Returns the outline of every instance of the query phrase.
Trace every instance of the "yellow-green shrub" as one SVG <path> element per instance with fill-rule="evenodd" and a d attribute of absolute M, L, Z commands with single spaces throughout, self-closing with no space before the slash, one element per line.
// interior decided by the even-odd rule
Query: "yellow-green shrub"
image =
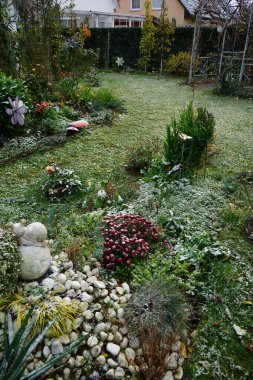
<path fill-rule="evenodd" d="M 187 76 L 189 72 L 190 61 L 191 59 L 191 54 L 188 52 L 183 52 L 183 51 L 176 54 L 171 55 L 167 60 L 165 64 L 165 72 L 168 74 L 176 75 L 181 76 Z"/>

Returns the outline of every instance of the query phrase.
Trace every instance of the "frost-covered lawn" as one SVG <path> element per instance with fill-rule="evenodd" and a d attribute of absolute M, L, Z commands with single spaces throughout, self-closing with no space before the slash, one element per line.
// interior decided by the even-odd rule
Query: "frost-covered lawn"
<path fill-rule="evenodd" d="M 127 150 L 146 138 L 160 139 L 164 136 L 166 124 L 174 113 L 186 106 L 193 97 L 193 91 L 180 83 L 179 79 L 167 79 L 150 76 L 124 75 L 111 73 L 102 75 L 104 85 L 112 88 L 125 99 L 128 112 L 120 116 L 114 126 L 94 129 L 89 133 L 72 140 L 65 145 L 45 153 L 39 153 L 0 168 L 0 223 L 25 218 L 30 222 L 36 219 L 47 224 L 53 221 L 55 235 L 59 232 L 59 226 L 63 215 L 67 215 L 70 208 L 78 208 L 77 202 L 58 204 L 52 206 L 38 195 L 38 190 L 44 174 L 45 167 L 52 161 L 72 169 L 83 178 L 94 180 L 110 179 L 115 187 L 127 198 L 133 194 L 137 179 L 124 171 L 125 158 Z M 253 351 L 252 290 L 253 271 L 252 266 L 252 247 L 240 236 L 240 228 L 249 208 L 244 198 L 231 197 L 228 201 L 231 205 L 231 210 L 224 215 L 224 228 L 220 237 L 229 243 L 234 257 L 226 262 L 218 261 L 212 273 L 207 273 L 205 286 L 210 300 L 201 316 L 202 321 L 198 333 L 197 343 L 192 347 L 193 353 L 192 358 L 189 362 L 189 371 L 191 378 L 196 378 L 200 367 L 200 379 L 253 379 Z M 253 124 L 253 100 L 237 100 L 233 98 L 218 97 L 212 94 L 210 90 L 198 90 L 194 91 L 194 105 L 205 107 L 214 114 L 216 121 L 216 135 L 214 155 L 210 157 L 206 175 L 211 177 L 221 184 L 237 173 L 253 169 L 253 142 L 252 138 Z M 248 346 L 244 348 L 233 328 L 233 322 L 248 331 Z M 228 306 L 233 319 L 231 322 L 224 311 Z"/>

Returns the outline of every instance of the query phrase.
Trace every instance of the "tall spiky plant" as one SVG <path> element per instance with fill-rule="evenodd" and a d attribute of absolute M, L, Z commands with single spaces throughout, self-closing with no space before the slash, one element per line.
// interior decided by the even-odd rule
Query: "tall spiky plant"
<path fill-rule="evenodd" d="M 8 336 L 6 340 L 4 352 L 2 360 L 0 363 L 0 380 L 35 380 L 40 378 L 41 376 L 58 363 L 67 355 L 76 349 L 88 336 L 82 336 L 77 340 L 69 345 L 67 349 L 65 349 L 63 353 L 56 356 L 44 364 L 27 375 L 24 375 L 24 371 L 26 366 L 28 357 L 34 352 L 42 341 L 53 324 L 57 316 L 54 317 L 42 331 L 42 332 L 32 337 L 31 335 L 39 310 L 40 309 L 31 309 L 27 314 L 16 334 L 15 331 L 13 322 L 10 312 L 7 316 Z"/>

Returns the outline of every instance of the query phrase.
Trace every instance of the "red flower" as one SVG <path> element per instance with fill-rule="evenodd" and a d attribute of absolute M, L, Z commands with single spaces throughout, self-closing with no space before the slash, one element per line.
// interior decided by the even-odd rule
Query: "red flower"
<path fill-rule="evenodd" d="M 37 111 L 38 113 L 43 114 L 44 109 L 48 107 L 49 107 L 49 103 L 44 101 L 40 103 L 37 103 L 36 105 Z"/>
<path fill-rule="evenodd" d="M 47 165 L 46 170 L 49 174 L 53 174 L 55 171 L 55 170 L 54 166 L 48 166 Z"/>

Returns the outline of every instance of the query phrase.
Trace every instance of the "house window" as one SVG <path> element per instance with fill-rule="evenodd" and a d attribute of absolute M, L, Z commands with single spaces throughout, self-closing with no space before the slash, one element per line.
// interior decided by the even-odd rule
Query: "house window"
<path fill-rule="evenodd" d="M 131 21 L 131 27 L 141 27 L 141 21 Z"/>
<path fill-rule="evenodd" d="M 152 9 L 161 9 L 162 4 L 162 0 L 152 0 Z"/>
<path fill-rule="evenodd" d="M 129 27 L 129 21 L 126 19 L 115 19 L 114 22 L 114 27 L 117 28 L 122 27 L 120 28 Z"/>
<path fill-rule="evenodd" d="M 77 21 L 76 19 L 72 19 L 67 17 L 65 18 L 63 18 L 61 19 L 61 23 L 62 27 L 67 28 L 71 28 L 69 27 L 76 28 L 77 26 Z"/>
<path fill-rule="evenodd" d="M 172 18 L 172 25 L 173 23 L 176 27 L 176 19 L 174 18 Z"/>
<path fill-rule="evenodd" d="M 134 10 L 140 10 L 140 0 L 131 0 L 131 9 Z"/>

